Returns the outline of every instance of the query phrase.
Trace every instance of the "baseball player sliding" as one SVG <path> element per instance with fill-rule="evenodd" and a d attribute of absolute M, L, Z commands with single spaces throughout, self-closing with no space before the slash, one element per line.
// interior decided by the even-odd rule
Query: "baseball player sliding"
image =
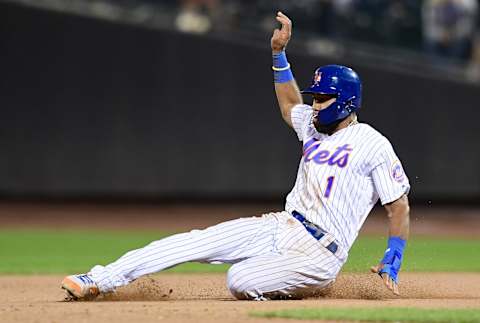
<path fill-rule="evenodd" d="M 333 282 L 347 258 L 348 252 L 368 214 L 379 199 L 387 211 L 389 220 L 389 236 L 387 248 L 380 263 L 370 269 L 382 277 L 387 288 L 399 295 L 398 276 L 409 231 L 409 207 L 407 196 L 410 186 L 401 164 L 389 141 L 371 126 L 358 121 L 356 112 L 361 106 L 361 82 L 357 74 L 348 67 L 336 65 L 322 66 L 315 71 L 311 85 L 301 93 L 312 95 L 313 105 L 305 105 L 284 51 L 291 36 L 292 23 L 287 16 L 279 11 L 276 17 L 282 28 L 274 30 L 271 42 L 275 90 L 283 119 L 296 133 L 303 146 L 303 155 L 300 161 L 295 185 L 286 198 L 285 210 L 226 222 L 204 229 L 178 234 L 153 242 L 142 248 L 128 252 L 112 264 L 95 266 L 86 274 L 66 276 L 61 284 L 70 299 L 92 299 L 102 293 L 112 292 L 144 275 L 155 273 L 185 262 L 226 263 L 232 264 L 227 275 L 228 288 L 236 299 L 258 300 L 300 298 L 316 295 Z"/>

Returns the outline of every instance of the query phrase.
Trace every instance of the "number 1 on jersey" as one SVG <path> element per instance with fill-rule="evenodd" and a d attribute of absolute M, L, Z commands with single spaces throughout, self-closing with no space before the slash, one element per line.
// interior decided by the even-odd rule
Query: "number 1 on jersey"
<path fill-rule="evenodd" d="M 324 196 L 327 198 L 329 198 L 331 191 L 332 186 L 335 178 L 334 176 L 331 176 L 327 178 L 327 185 Z"/>

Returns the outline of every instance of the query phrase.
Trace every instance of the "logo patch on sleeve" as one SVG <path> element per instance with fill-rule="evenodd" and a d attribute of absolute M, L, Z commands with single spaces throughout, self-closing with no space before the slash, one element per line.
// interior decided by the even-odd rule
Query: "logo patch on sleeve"
<path fill-rule="evenodd" d="M 403 168 L 399 160 L 396 160 L 392 165 L 391 170 L 391 174 L 394 180 L 400 183 L 404 181 L 405 175 Z"/>

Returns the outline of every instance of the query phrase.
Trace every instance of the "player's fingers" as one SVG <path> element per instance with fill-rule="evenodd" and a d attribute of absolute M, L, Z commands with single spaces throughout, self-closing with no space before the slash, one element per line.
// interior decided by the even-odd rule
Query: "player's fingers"
<path fill-rule="evenodd" d="M 281 25 L 281 30 L 284 31 L 288 31 L 288 25 L 289 23 L 287 19 L 279 16 L 277 16 L 276 19 L 279 23 L 281 23 L 282 27 Z"/>
<path fill-rule="evenodd" d="M 379 273 L 380 271 L 383 267 L 383 265 L 381 264 L 373 266 L 370 269 L 372 273 Z"/>
<path fill-rule="evenodd" d="M 389 275 L 385 273 L 382 275 L 383 281 L 384 283 L 389 290 L 392 290 L 393 288 L 391 284 L 391 280 Z"/>
<path fill-rule="evenodd" d="M 281 30 L 290 33 L 291 31 L 291 22 L 289 18 L 284 15 L 280 12 L 279 12 L 276 18 L 276 20 L 282 24 Z"/>
<path fill-rule="evenodd" d="M 384 283 L 384 284 L 388 286 L 388 278 L 389 278 L 388 274 L 385 274 L 385 273 L 381 275 L 382 279 Z"/>
<path fill-rule="evenodd" d="M 288 16 L 283 13 L 284 12 L 279 11 L 278 13 L 277 11 L 277 15 L 281 17 L 286 19 L 287 21 L 291 23 L 291 21 Z"/>
<path fill-rule="evenodd" d="M 393 285 L 393 293 L 398 296 L 399 295 L 400 295 L 398 284 L 396 282 L 392 281 Z"/>

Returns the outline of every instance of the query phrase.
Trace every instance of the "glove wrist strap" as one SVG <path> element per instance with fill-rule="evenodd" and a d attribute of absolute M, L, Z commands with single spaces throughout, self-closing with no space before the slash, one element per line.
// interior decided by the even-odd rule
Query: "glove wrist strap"
<path fill-rule="evenodd" d="M 387 250 L 386 251 L 384 257 L 381 262 L 384 264 L 390 264 L 393 262 L 393 258 L 396 257 L 401 261 L 406 244 L 406 240 L 403 239 L 399 237 L 393 236 L 391 236 L 388 240 Z"/>

